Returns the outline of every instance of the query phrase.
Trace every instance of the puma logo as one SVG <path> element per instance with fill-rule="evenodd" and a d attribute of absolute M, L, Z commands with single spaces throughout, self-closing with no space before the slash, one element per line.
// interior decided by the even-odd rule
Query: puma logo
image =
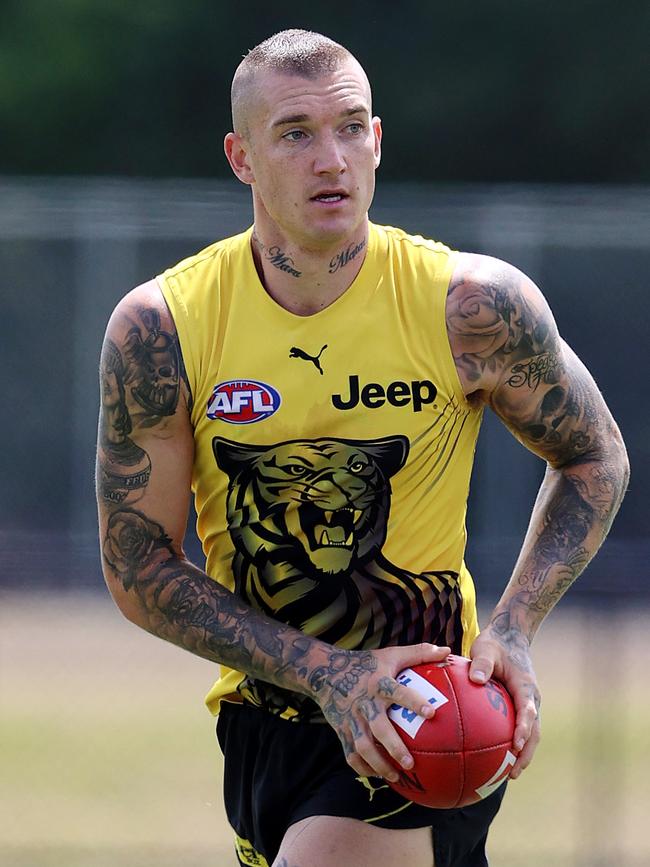
<path fill-rule="evenodd" d="M 374 796 L 377 792 L 381 790 L 391 788 L 387 785 L 376 785 L 372 782 L 370 778 L 358 776 L 354 779 L 360 783 L 368 790 L 369 794 L 369 801 L 372 802 Z"/>
<path fill-rule="evenodd" d="M 322 375 L 324 372 L 320 364 L 320 356 L 327 347 L 328 345 L 324 344 L 317 356 L 312 356 L 310 355 L 300 348 L 295 346 L 290 349 L 289 358 L 299 358 L 307 361 L 311 361 Z"/>

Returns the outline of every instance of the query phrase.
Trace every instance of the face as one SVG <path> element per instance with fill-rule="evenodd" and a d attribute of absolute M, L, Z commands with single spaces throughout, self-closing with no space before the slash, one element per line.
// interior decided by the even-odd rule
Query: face
<path fill-rule="evenodd" d="M 346 239 L 365 222 L 374 191 L 374 175 L 380 159 L 381 126 L 379 118 L 371 118 L 370 91 L 365 74 L 356 61 L 350 60 L 335 71 L 312 79 L 274 72 L 259 72 L 248 112 L 248 130 L 245 138 L 233 133 L 226 137 L 226 153 L 237 176 L 253 188 L 256 225 L 273 229 L 283 238 L 309 248 L 326 248 Z"/>

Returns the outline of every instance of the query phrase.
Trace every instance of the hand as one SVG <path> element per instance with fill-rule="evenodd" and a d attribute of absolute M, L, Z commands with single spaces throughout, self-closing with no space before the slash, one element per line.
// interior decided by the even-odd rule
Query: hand
<path fill-rule="evenodd" d="M 540 704 L 541 698 L 531 660 L 529 643 L 525 636 L 515 628 L 506 630 L 498 629 L 493 622 L 474 641 L 470 653 L 472 660 L 469 676 L 475 683 L 485 683 L 493 675 L 504 684 L 513 699 L 516 713 L 516 722 L 512 746 L 517 759 L 509 775 L 511 779 L 516 779 L 530 763 L 541 736 Z"/>
<path fill-rule="evenodd" d="M 384 648 L 372 651 L 353 651 L 331 648 L 327 654 L 326 662 L 315 669 L 310 678 L 314 698 L 320 706 L 326 719 L 334 729 L 341 740 L 348 764 L 361 776 L 381 776 L 391 781 L 397 781 L 398 774 L 383 752 L 381 746 L 402 768 L 409 769 L 413 766 L 413 760 L 387 715 L 389 706 L 396 703 L 429 719 L 436 712 L 420 693 L 397 682 L 394 677 L 403 669 L 422 663 L 442 661 L 449 655 L 451 649 L 428 644 L 419 644 L 410 646 Z"/>

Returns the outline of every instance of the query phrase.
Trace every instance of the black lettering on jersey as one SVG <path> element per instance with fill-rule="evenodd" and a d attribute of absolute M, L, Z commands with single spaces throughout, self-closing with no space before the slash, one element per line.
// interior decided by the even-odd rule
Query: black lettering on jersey
<path fill-rule="evenodd" d="M 392 406 L 399 407 L 412 404 L 412 412 L 420 412 L 424 406 L 432 404 L 437 396 L 437 387 L 429 380 L 419 380 L 408 383 L 398 380 L 392 382 L 386 387 L 378 383 L 370 382 L 361 387 L 359 375 L 349 375 L 347 394 L 334 394 L 331 398 L 333 406 L 340 410 L 347 410 L 355 408 L 359 403 L 370 409 L 379 408 L 387 402 Z"/>

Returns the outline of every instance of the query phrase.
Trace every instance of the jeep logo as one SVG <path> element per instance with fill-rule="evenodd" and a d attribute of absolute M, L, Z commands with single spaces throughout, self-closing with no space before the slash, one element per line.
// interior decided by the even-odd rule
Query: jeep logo
<path fill-rule="evenodd" d="M 360 389 L 359 375 L 349 376 L 348 395 L 336 394 L 332 395 L 332 403 L 335 408 L 341 410 L 348 410 L 354 408 L 360 403 L 364 406 L 371 409 L 383 406 L 387 402 L 395 407 L 405 406 L 411 403 L 413 412 L 420 412 L 425 405 L 432 404 L 437 394 L 436 386 L 429 380 L 412 381 L 409 383 L 401 381 L 393 381 L 385 388 L 381 384 L 369 382 Z"/>

